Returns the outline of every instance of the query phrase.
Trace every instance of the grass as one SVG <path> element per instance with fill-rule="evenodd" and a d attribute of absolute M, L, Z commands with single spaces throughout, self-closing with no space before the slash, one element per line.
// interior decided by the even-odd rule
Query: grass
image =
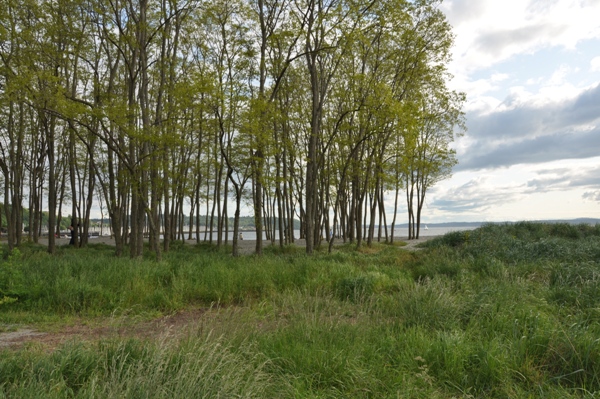
<path fill-rule="evenodd" d="M 524 222 L 512 225 L 487 225 L 475 231 L 454 233 L 432 240 L 419 252 L 408 252 L 397 246 L 377 245 L 365 252 L 345 245 L 332 254 L 319 253 L 311 258 L 291 248 L 273 251 L 262 257 L 234 257 L 202 247 L 182 247 L 165 255 L 163 261 L 117 259 L 110 249 L 99 245 L 85 250 L 62 248 L 54 258 L 35 247 L 22 248 L 21 253 L 5 254 L 0 271 L 0 296 L 13 299 L 0 304 L 0 326 L 76 317 L 92 322 L 123 314 L 132 319 L 202 307 L 210 309 L 182 332 L 157 338 L 102 339 L 69 342 L 52 351 L 34 344 L 18 351 L 0 350 L 0 397 L 240 397 L 325 398 L 597 398 L 600 393 L 600 227 L 538 224 Z"/>

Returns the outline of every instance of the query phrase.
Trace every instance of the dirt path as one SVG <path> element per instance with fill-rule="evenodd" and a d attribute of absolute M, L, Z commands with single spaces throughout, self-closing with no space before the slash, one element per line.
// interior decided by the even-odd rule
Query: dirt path
<path fill-rule="evenodd" d="M 70 325 L 59 328 L 57 331 L 43 332 L 27 328 L 21 328 L 0 333 L 0 349 L 20 349 L 29 344 L 36 344 L 47 350 L 52 350 L 69 341 L 94 341 L 102 339 L 130 338 L 145 339 L 157 338 L 166 334 L 180 334 L 187 331 L 189 327 L 197 325 L 206 315 L 212 313 L 211 319 L 216 311 L 208 308 L 192 309 L 187 310 L 148 321 L 141 321 L 133 317 L 102 318 L 93 320 L 91 326 L 88 320 L 79 320 Z"/>

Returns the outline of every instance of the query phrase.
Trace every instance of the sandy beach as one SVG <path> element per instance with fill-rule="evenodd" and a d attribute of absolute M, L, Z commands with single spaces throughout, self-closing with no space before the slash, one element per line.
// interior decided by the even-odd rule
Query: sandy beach
<path fill-rule="evenodd" d="M 427 236 L 414 240 L 410 240 L 406 237 L 396 237 L 393 239 L 397 242 L 405 242 L 407 245 L 402 248 L 410 250 L 417 250 L 416 246 L 421 243 L 427 241 L 436 237 L 437 236 Z M 254 240 L 240 240 L 238 242 L 240 254 L 247 255 L 253 254 L 257 242 Z M 88 242 L 91 244 L 97 244 L 114 245 L 114 239 L 109 236 L 102 236 L 98 237 L 90 237 Z M 68 245 L 70 238 L 68 237 L 61 237 L 56 239 L 56 245 L 61 246 Z M 306 243 L 304 239 L 295 239 L 295 245 L 302 247 L 305 247 Z M 46 246 L 48 242 L 47 236 L 38 240 L 39 244 Z M 264 241 L 263 244 L 265 249 L 268 245 L 279 245 L 277 241 L 273 244 L 269 241 Z M 191 245 L 195 245 L 197 240 L 186 240 L 185 243 Z M 343 240 L 335 240 L 334 246 L 343 244 Z M 323 245 L 327 245 L 325 242 Z"/>

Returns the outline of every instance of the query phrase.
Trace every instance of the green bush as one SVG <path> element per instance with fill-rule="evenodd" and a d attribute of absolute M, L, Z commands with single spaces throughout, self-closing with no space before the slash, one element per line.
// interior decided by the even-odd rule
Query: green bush
<path fill-rule="evenodd" d="M 426 246 L 430 248 L 443 246 L 454 247 L 458 247 L 468 243 L 471 232 L 467 231 L 462 232 L 458 231 L 453 231 L 455 232 L 450 232 L 440 237 L 437 237 L 427 242 Z"/>
<path fill-rule="evenodd" d="M 584 329 L 580 329 L 579 326 L 572 326 L 568 329 L 563 331 L 561 335 L 551 343 L 551 347 L 544 362 L 549 374 L 549 380 L 561 385 L 576 389 L 581 389 L 590 392 L 596 392 L 600 390 L 600 341 L 598 338 L 598 331 L 591 331 Z"/>

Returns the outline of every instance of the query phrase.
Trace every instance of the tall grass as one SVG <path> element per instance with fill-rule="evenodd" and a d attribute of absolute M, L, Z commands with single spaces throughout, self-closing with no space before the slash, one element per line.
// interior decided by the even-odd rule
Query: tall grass
<path fill-rule="evenodd" d="M 227 305 L 266 297 L 275 291 L 307 284 L 310 270 L 316 266 L 306 257 L 290 258 L 270 257 L 258 258 L 254 257 L 236 258 L 213 252 L 201 252 L 194 248 L 166 254 L 160 263 L 150 259 L 134 260 L 113 257 L 110 248 L 99 245 L 82 251 L 63 249 L 56 257 L 39 250 L 33 250 L 24 255 L 19 265 L 20 276 L 26 276 L 26 289 L 21 292 L 11 291 L 18 301 L 4 308 L 37 313 L 96 315 L 109 315 L 117 309 L 157 310 L 167 312 L 179 310 L 190 304 L 204 304 L 219 303 Z"/>
<path fill-rule="evenodd" d="M 237 348 L 235 352 L 222 339 L 209 336 L 196 339 L 171 340 L 166 336 L 156 343 L 143 343 L 131 340 L 117 342 L 103 341 L 93 345 L 70 343 L 51 354 L 38 351 L 29 351 L 27 355 L 11 352 L 0 353 L 0 397 L 41 398 L 192 398 L 262 398 L 283 395 L 290 391 L 285 380 L 276 381 L 275 377 L 266 372 L 268 360 L 254 350 L 251 345 Z"/>
<path fill-rule="evenodd" d="M 117 259 L 101 245 L 84 251 L 62 250 L 56 258 L 30 247 L 11 261 L 28 281 L 23 290 L 12 290 L 16 302 L 0 305 L 0 316 L 5 319 L 53 313 L 60 315 L 110 315 L 117 309 L 133 309 L 137 312 L 170 312 L 198 305 L 223 304 L 208 311 L 198 327 L 183 339 L 141 340 L 67 344 L 51 354 L 35 346 L 19 352 L 0 351 L 0 393 L 6 396 L 43 397 L 185 397 L 377 398 L 594 398 L 600 390 L 600 233 L 598 226 L 549 225 L 525 222 L 512 225 L 487 225 L 475 231 L 450 234 L 431 241 L 425 250 L 411 253 L 394 246 L 379 245 L 368 251 L 358 252 L 345 247 L 334 253 L 309 257 L 289 249 L 264 256 L 236 258 L 204 248 L 186 247 L 165 255 L 164 261 Z"/>

